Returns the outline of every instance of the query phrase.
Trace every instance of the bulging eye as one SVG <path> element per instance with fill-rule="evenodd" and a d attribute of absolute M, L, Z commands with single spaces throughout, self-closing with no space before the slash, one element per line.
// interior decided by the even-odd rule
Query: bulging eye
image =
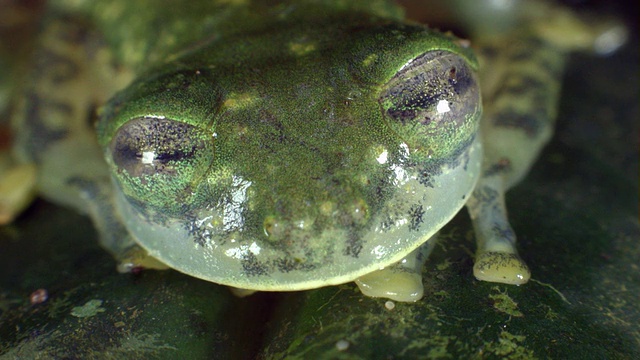
<path fill-rule="evenodd" d="M 142 117 L 131 120 L 120 127 L 113 138 L 108 149 L 114 174 L 125 194 L 141 203 L 149 204 L 166 212 L 179 211 L 193 194 L 199 182 L 212 163 L 214 149 L 212 133 L 192 125 L 164 118 Z"/>
<path fill-rule="evenodd" d="M 473 70 L 461 56 L 445 51 L 432 51 L 422 55 L 403 67 L 384 87 L 379 99 L 382 109 L 392 128 L 419 158 L 442 158 L 458 152 L 461 146 L 466 146 L 475 135 L 481 114 L 480 90 Z"/>

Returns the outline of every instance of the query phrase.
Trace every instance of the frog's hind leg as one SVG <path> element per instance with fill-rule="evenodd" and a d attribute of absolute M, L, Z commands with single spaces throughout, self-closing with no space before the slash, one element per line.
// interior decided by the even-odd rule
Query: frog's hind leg
<path fill-rule="evenodd" d="M 424 291 L 421 274 L 424 263 L 435 246 L 437 233 L 417 249 L 412 252 L 400 261 L 392 265 L 365 275 L 359 278 L 355 281 L 362 293 L 367 296 L 374 297 L 381 297 L 403 302 L 413 302 L 421 299 L 423 295 Z"/>
<path fill-rule="evenodd" d="M 43 20 L 40 38 L 34 49 L 30 75 L 26 78 L 21 97 L 12 118 L 14 134 L 13 153 L 17 167 L 6 171 L 2 181 L 23 186 L 29 183 L 24 192 L 35 187 L 42 196 L 58 204 L 69 206 L 90 216 L 100 234 L 100 244 L 115 256 L 121 271 L 127 271 L 137 267 L 154 268 L 166 268 L 137 245 L 125 229 L 113 204 L 113 188 L 107 166 L 94 132 L 95 109 L 112 93 L 130 81 L 132 74 L 115 66 L 103 40 L 99 34 L 86 28 L 82 20 L 52 15 Z M 0 188 L 0 208 L 4 198 Z M 17 195 L 13 188 L 4 192 Z"/>

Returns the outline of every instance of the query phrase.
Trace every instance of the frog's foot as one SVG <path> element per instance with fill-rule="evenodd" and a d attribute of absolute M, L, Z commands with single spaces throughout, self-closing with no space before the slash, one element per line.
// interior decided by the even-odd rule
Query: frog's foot
<path fill-rule="evenodd" d="M 243 298 L 251 295 L 257 292 L 256 290 L 252 290 L 239 288 L 233 287 L 229 287 L 230 292 L 235 296 L 241 298 Z"/>
<path fill-rule="evenodd" d="M 119 262 L 117 268 L 119 273 L 127 273 L 131 272 L 135 269 L 146 269 L 165 270 L 170 267 L 150 255 L 143 249 L 138 246 L 134 246 L 123 254 L 119 259 Z"/>
<path fill-rule="evenodd" d="M 0 184 L 0 224 L 5 224 L 9 223 L 27 207 L 33 199 L 35 195 L 36 179 L 36 167 L 32 164 L 23 164 L 4 170 L 1 175 Z"/>
<path fill-rule="evenodd" d="M 474 275 L 478 280 L 515 285 L 520 285 L 526 283 L 530 278 L 531 274 L 528 267 L 517 253 L 493 252 L 477 253 L 473 270 Z"/>
<path fill-rule="evenodd" d="M 467 204 L 473 223 L 478 247 L 474 267 L 474 276 L 478 279 L 484 281 L 520 285 L 526 283 L 531 275 L 528 267 L 519 256 L 516 249 L 516 236 L 508 221 L 504 199 L 503 179 L 497 176 L 481 178 Z"/>
<path fill-rule="evenodd" d="M 421 299 L 424 293 L 421 275 L 408 271 L 399 271 L 390 267 L 367 274 L 355 280 L 360 290 L 364 295 L 372 297 L 379 297 L 388 298 L 392 300 L 406 302 L 413 302 Z"/>
<path fill-rule="evenodd" d="M 421 273 L 424 262 L 434 247 L 436 240 L 435 235 L 424 244 L 399 262 L 388 267 L 365 275 L 355 280 L 355 282 L 363 294 L 367 296 L 388 298 L 392 300 L 404 302 L 414 302 L 420 300 L 424 293 Z"/>
<path fill-rule="evenodd" d="M 629 31 L 625 25 L 617 19 L 599 15 L 577 13 L 572 9 L 555 4 L 539 2 L 528 6 L 543 7 L 547 9 L 531 9 L 541 15 L 533 24 L 534 31 L 543 39 L 566 51 L 591 50 L 598 54 L 605 55 L 613 53 L 628 41 Z"/>

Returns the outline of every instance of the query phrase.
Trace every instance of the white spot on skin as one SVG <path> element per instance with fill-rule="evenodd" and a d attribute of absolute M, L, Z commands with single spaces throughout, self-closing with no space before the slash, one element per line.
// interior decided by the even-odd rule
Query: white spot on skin
<path fill-rule="evenodd" d="M 451 111 L 450 107 L 449 106 L 449 101 L 445 100 L 440 100 L 437 105 L 436 109 L 438 113 L 445 113 Z"/>
<path fill-rule="evenodd" d="M 388 151 L 385 149 L 376 159 L 379 163 L 380 164 L 384 164 L 387 162 L 388 158 Z"/>
<path fill-rule="evenodd" d="M 389 310 L 393 310 L 395 307 L 395 303 L 392 301 L 389 301 L 385 302 L 385 308 Z"/>
<path fill-rule="evenodd" d="M 229 257 L 235 258 L 238 259 L 242 259 L 245 257 L 243 256 L 246 252 L 247 251 L 243 251 L 242 247 L 238 247 L 236 248 L 232 248 L 225 251 L 225 254 Z"/>
<path fill-rule="evenodd" d="M 336 342 L 335 346 L 338 351 L 344 351 L 348 349 L 350 344 L 349 343 L 348 341 L 343 339 Z"/>
<path fill-rule="evenodd" d="M 405 184 L 407 180 L 409 180 L 407 173 L 402 166 L 398 165 L 396 165 L 392 167 L 392 169 L 396 176 L 394 183 L 395 186 L 399 186 Z"/>
<path fill-rule="evenodd" d="M 237 247 L 230 248 L 225 251 L 225 253 L 227 256 L 241 260 L 246 258 L 250 252 L 254 255 L 258 255 L 261 250 L 260 246 L 254 242 L 250 245 L 241 245 Z"/>
<path fill-rule="evenodd" d="M 249 247 L 249 249 L 248 249 L 252 254 L 257 255 L 259 254 L 261 250 L 260 246 L 258 246 L 254 241 Z"/>
<path fill-rule="evenodd" d="M 205 226 L 210 228 L 212 227 L 210 222 L 213 218 L 213 215 L 210 215 L 197 220 L 196 219 L 196 223 L 197 227 L 200 227 Z"/>
<path fill-rule="evenodd" d="M 401 151 L 401 155 L 402 155 L 406 158 L 408 158 L 409 154 L 409 147 L 406 143 L 402 142 L 404 143 L 400 144 Z"/>
<path fill-rule="evenodd" d="M 394 186 L 400 186 L 406 183 L 410 178 L 404 168 L 406 166 L 401 163 L 399 164 L 393 164 L 389 167 L 395 174 Z M 407 159 L 410 153 L 408 145 L 405 143 L 400 144 L 400 149 L 399 153 L 402 158 Z"/>
<path fill-rule="evenodd" d="M 247 181 L 239 176 L 233 176 L 233 181 L 232 185 L 234 189 L 232 192 L 231 201 L 223 210 L 223 231 L 229 231 L 242 228 L 244 224 L 244 218 L 242 215 L 242 211 L 246 201 L 246 191 L 252 183 L 251 181 Z"/>
<path fill-rule="evenodd" d="M 141 160 L 143 164 L 152 164 L 155 158 L 155 152 L 153 151 L 145 151 L 143 152 L 142 153 L 142 158 Z"/>
<path fill-rule="evenodd" d="M 379 259 L 383 258 L 387 255 L 388 251 L 387 247 L 380 245 L 376 245 L 372 250 L 372 252 L 376 259 Z"/>
<path fill-rule="evenodd" d="M 394 224 L 396 227 L 400 227 L 405 225 L 409 222 L 408 221 L 407 219 L 399 219 L 395 221 Z"/>

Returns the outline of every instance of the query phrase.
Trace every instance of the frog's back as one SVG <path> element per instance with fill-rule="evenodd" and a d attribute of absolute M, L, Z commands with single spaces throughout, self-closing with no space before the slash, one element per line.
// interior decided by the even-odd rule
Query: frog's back
<path fill-rule="evenodd" d="M 17 110 L 12 118 L 15 131 L 14 151 L 21 162 L 38 164 L 48 176 L 41 177 L 38 186 L 44 195 L 58 202 L 86 210 L 75 189 L 69 189 L 69 179 L 96 181 L 87 178 L 86 174 L 95 174 L 94 179 L 107 176 L 101 152 L 96 144 L 92 123 L 96 117 L 96 111 L 118 90 L 126 86 L 134 78 L 201 46 L 217 42 L 237 34 L 260 30 L 268 26 L 265 19 L 274 19 L 309 8 L 323 6 L 322 2 L 283 1 L 276 5 L 258 1 L 199 1 L 187 2 L 175 0 L 111 1 L 82 1 L 54 0 L 49 3 L 43 22 L 41 33 L 32 57 L 33 63 L 22 95 L 17 102 Z M 356 1 L 344 5 L 344 11 L 359 11 L 398 18 L 401 13 L 398 8 L 385 1 L 368 2 Z"/>
<path fill-rule="evenodd" d="M 52 8 L 58 12 L 75 14 L 88 17 L 98 31 L 109 45 L 117 61 L 142 72 L 155 64 L 172 61 L 183 53 L 203 45 L 236 35 L 262 31 L 272 22 L 286 20 L 293 13 L 298 19 L 303 12 L 307 14 L 306 19 L 299 19 L 313 24 L 313 19 L 327 20 L 331 18 L 326 15 L 326 8 L 334 12 L 359 13 L 391 19 L 402 19 L 403 11 L 391 1 L 380 0 L 370 1 L 361 0 L 345 2 L 304 0 L 258 1 L 254 0 L 238 1 L 217 0 L 213 1 L 154 0 L 122 1 L 99 0 L 95 1 L 54 0 Z"/>

